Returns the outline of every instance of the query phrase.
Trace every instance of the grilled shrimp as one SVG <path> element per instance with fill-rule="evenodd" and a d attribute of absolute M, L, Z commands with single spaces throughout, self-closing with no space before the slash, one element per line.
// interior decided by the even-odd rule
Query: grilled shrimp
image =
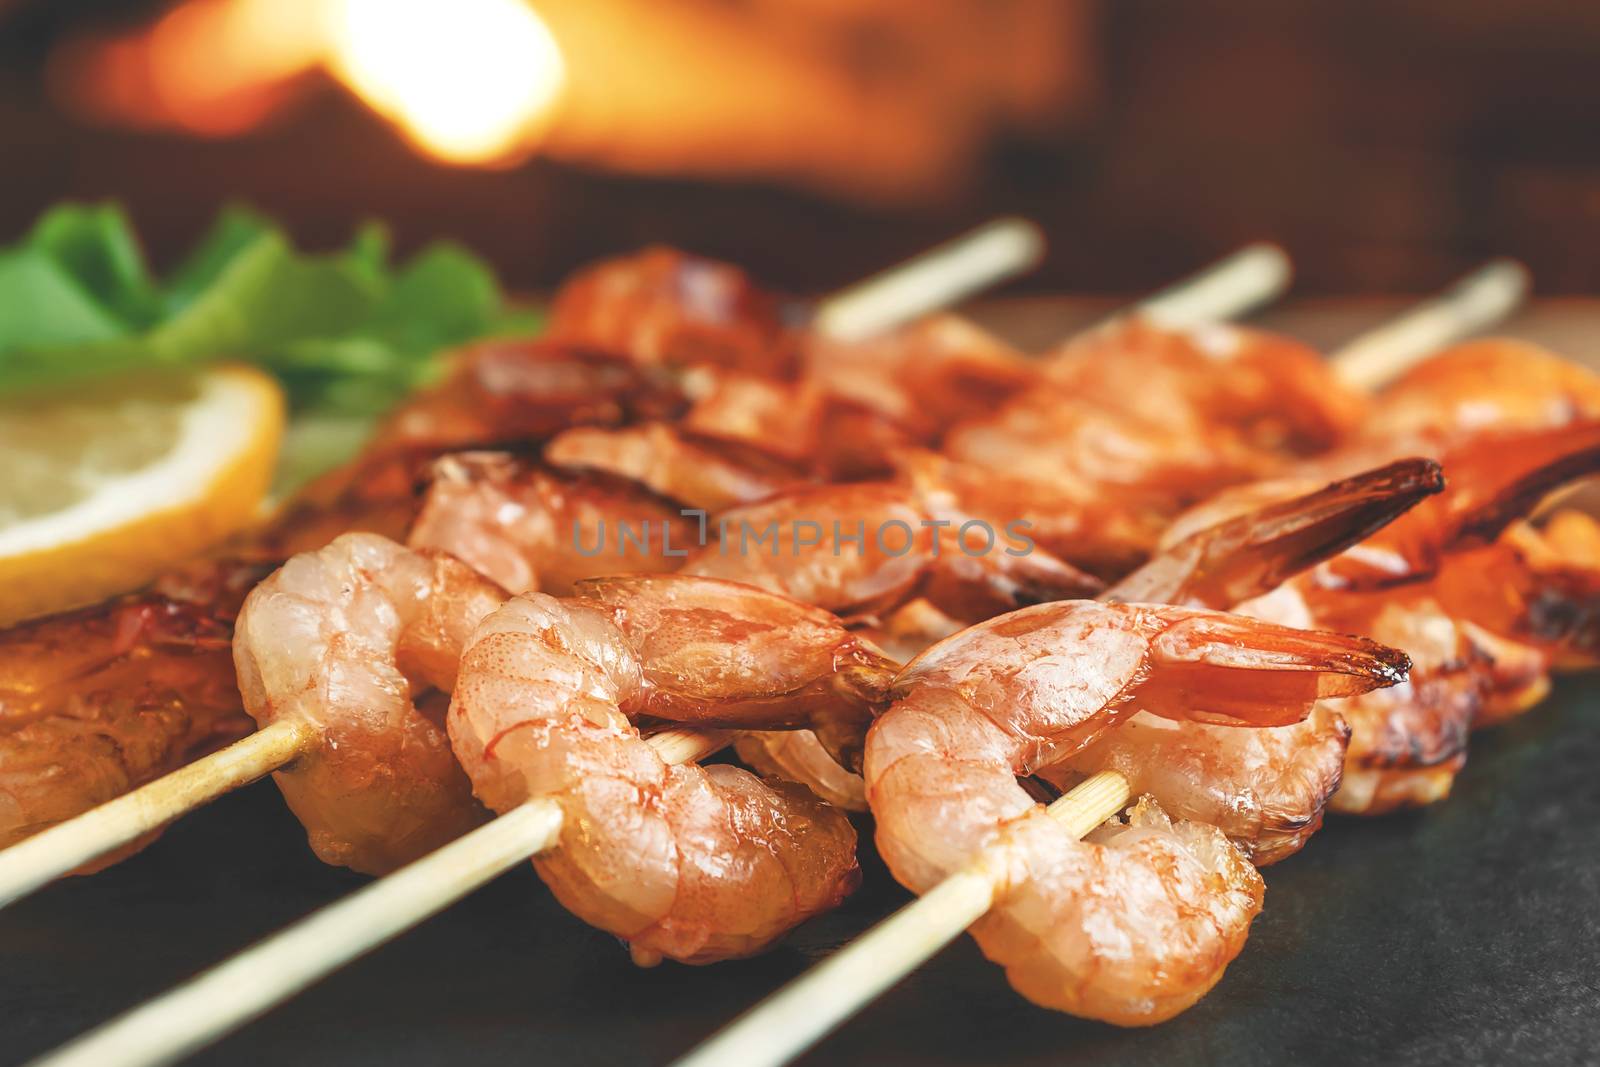
<path fill-rule="evenodd" d="M 483 803 L 501 813 L 536 796 L 556 799 L 566 813 L 559 846 L 535 859 L 536 868 L 565 906 L 587 921 L 629 941 L 635 961 L 646 966 L 666 957 L 693 964 L 756 953 L 809 916 L 836 905 L 857 883 L 853 830 L 844 816 L 797 785 L 764 782 L 734 766 L 668 766 L 639 738 L 638 719 L 743 725 L 782 725 L 852 710 L 864 713 L 881 700 L 893 666 L 864 648 L 828 614 L 755 589 L 707 579 L 658 576 L 580 582 L 576 596 L 563 600 L 536 593 L 516 597 L 480 624 L 463 654 L 448 721 L 453 746 Z"/>
<path fill-rule="evenodd" d="M 799 490 L 747 507 L 729 509 L 715 518 L 720 539 L 694 551 L 683 563 L 681 572 L 753 584 L 847 616 L 867 616 L 892 610 L 921 595 L 952 616 L 977 620 L 1025 603 L 1079 596 L 1099 590 L 1099 581 L 1028 543 L 1019 528 L 1008 530 L 967 516 L 954 503 L 930 497 L 916 487 L 893 483 L 864 483 Z"/>
<path fill-rule="evenodd" d="M 1389 441 L 1422 435 L 1452 436 L 1485 432 L 1548 429 L 1581 420 L 1600 419 L 1600 374 L 1531 344 L 1507 339 L 1487 339 L 1456 346 L 1419 364 L 1381 391 L 1359 433 L 1366 440 Z"/>
<path fill-rule="evenodd" d="M 1155 421 L 1185 423 L 1195 434 L 1220 427 L 1247 448 L 1282 455 L 1317 454 L 1341 443 L 1361 425 L 1367 414 L 1368 399 L 1343 383 L 1330 363 L 1308 346 L 1285 336 L 1222 323 L 1170 330 L 1135 317 L 1115 322 L 1069 341 L 1047 359 L 1047 376 L 1055 384 L 1095 404 Z"/>
<path fill-rule="evenodd" d="M 1296 578 L 1272 594 L 1237 605 L 1239 613 L 1292 625 L 1364 634 L 1407 651 L 1414 661 L 1409 680 L 1403 685 L 1330 704 L 1352 729 L 1342 777 L 1329 779 L 1338 789 L 1329 804 L 1337 810 L 1373 814 L 1444 798 L 1465 761 L 1469 730 L 1532 706 L 1548 688 L 1546 655 L 1521 641 L 1506 608 L 1516 586 L 1487 584 L 1506 578 L 1506 567 L 1488 568 L 1485 555 L 1514 566 L 1496 536 L 1554 486 L 1595 466 L 1597 433 L 1585 423 L 1512 435 L 1492 434 L 1460 440 L 1440 452 L 1450 486 L 1340 556 Z M 1341 469 L 1369 451 L 1356 448 L 1352 456 L 1321 461 L 1295 475 L 1229 490 L 1174 522 L 1172 537 L 1231 515 L 1256 514 L 1271 501 L 1304 489 L 1316 470 Z M 1447 608 L 1445 591 L 1454 591 L 1457 602 Z"/>
<path fill-rule="evenodd" d="M 579 427 L 564 432 L 549 443 L 542 457 L 553 466 L 585 471 L 599 471 L 631 480 L 661 495 L 705 511 L 717 511 L 768 497 L 783 489 L 809 480 L 806 470 L 738 441 L 701 433 L 659 421 L 620 428 Z"/>
<path fill-rule="evenodd" d="M 616 429 L 581 427 L 558 436 L 545 451 L 546 460 L 558 466 L 602 470 L 633 479 L 666 496 L 711 512 L 749 503 L 806 480 L 882 476 L 893 472 L 886 457 L 897 448 L 934 443 L 958 419 L 988 411 L 1037 377 L 1037 369 L 1019 353 L 956 316 L 934 316 L 871 341 L 845 343 L 807 334 L 800 379 L 786 382 L 727 371 L 700 375 L 695 403 L 679 424 L 647 423 Z"/>
<path fill-rule="evenodd" d="M 970 321 L 954 314 L 937 314 L 864 342 L 841 342 L 814 334 L 807 335 L 802 373 L 825 396 L 851 402 L 902 429 L 906 443 L 935 445 L 947 430 L 964 419 L 986 414 L 1039 379 L 1039 365 Z"/>
<path fill-rule="evenodd" d="M 602 262 L 575 274 L 561 289 L 552 303 L 548 334 L 556 340 L 621 354 L 642 365 L 688 366 L 702 364 L 740 369 L 768 375 L 779 375 L 793 370 L 797 353 L 781 302 L 761 290 L 738 268 L 656 246 L 635 254 Z"/>
<path fill-rule="evenodd" d="M 1458 552 L 1447 559 L 1429 588 L 1455 617 L 1468 619 L 1509 640 L 1543 651 L 1554 670 L 1592 669 L 1600 660 L 1600 522 L 1586 513 L 1562 507 L 1542 525 L 1524 521 L 1512 524 L 1499 539 L 1481 549 Z"/>
<path fill-rule="evenodd" d="M 1364 639 L 1301 631 L 1198 609 L 1078 601 L 1040 605 L 984 622 L 933 646 L 895 678 L 895 703 L 869 730 L 863 767 L 880 850 L 898 881 L 923 892 L 979 855 L 1002 877 L 995 906 L 972 928 L 987 956 L 1004 966 L 1018 991 L 1043 1005 L 1124 1025 L 1156 1023 L 1186 1008 L 1211 988 L 1242 945 L 1261 900 L 1262 882 L 1250 863 L 1214 828 L 1167 818 L 1152 801 L 1137 805 L 1127 824 L 1080 843 L 1045 813 L 1016 779 L 1066 759 L 1138 710 L 1177 720 L 1276 726 L 1298 720 L 1321 698 L 1359 693 L 1404 679 L 1405 655 Z"/>
<path fill-rule="evenodd" d="M 434 455 L 448 449 L 543 441 L 575 425 L 615 426 L 638 420 L 676 418 L 689 404 L 680 375 L 671 369 L 640 365 L 621 355 L 540 339 L 528 340 L 489 340 L 470 346 L 455 354 L 442 382 L 413 396 L 385 419 L 367 450 L 369 457 L 397 450 L 425 450 Z"/>
<path fill-rule="evenodd" d="M 233 618 L 244 595 L 265 569 L 244 561 L 217 561 L 197 565 L 166 577 L 151 591 L 8 628 L 0 645 L 0 847 L 4 847 L 154 779 L 248 732 L 250 724 L 240 705 L 229 649 Z M 144 841 L 95 862 L 98 870 L 138 849 Z"/>
<path fill-rule="evenodd" d="M 1325 627 L 1360 633 L 1405 649 L 1413 664 L 1409 679 L 1393 688 L 1332 701 L 1328 704 L 1352 729 L 1341 782 L 1329 805 L 1336 811 L 1377 815 L 1401 807 L 1427 804 L 1445 797 L 1465 761 L 1468 734 L 1490 688 L 1495 662 L 1477 639 L 1483 633 L 1446 614 L 1430 596 L 1395 592 L 1347 594 L 1307 603 L 1306 582 L 1298 581 L 1272 595 L 1239 606 L 1240 613 L 1306 627 Z"/>
<path fill-rule="evenodd" d="M 251 592 L 238 618 L 233 654 L 246 710 L 261 727 L 288 718 L 314 725 L 321 743 L 274 776 L 287 804 L 306 827 L 313 851 L 325 862 L 372 874 L 384 874 L 456 838 L 485 817 L 450 749 L 443 722 L 444 698 L 455 682 L 458 656 L 471 629 L 506 598 L 503 590 L 453 557 L 412 551 L 376 535 L 350 533 L 317 552 L 295 556 Z"/>
<path fill-rule="evenodd" d="M 1349 728 L 1329 711 L 1291 725 L 1254 729 L 1171 722 L 1141 713 L 1068 761 L 1040 773 L 1065 787 L 1070 777 L 1103 769 L 1116 769 L 1173 814 L 1219 827 L 1260 865 L 1291 855 L 1321 823 L 1323 808 L 1338 787 Z M 1186 536 L 1102 595 L 1102 599 L 1225 608 L 1276 589 L 1288 576 L 1344 549 L 1443 487 L 1438 465 L 1421 459 L 1404 461 L 1331 484 L 1291 500 L 1277 501 Z M 741 743 L 740 755 L 755 766 L 811 785 L 821 796 L 848 805 L 850 778 L 831 765 L 819 746 L 802 732 Z M 875 642 L 891 651 L 907 643 L 906 629 L 928 636 L 911 654 L 958 629 L 926 605 L 904 618 L 894 617 L 888 630 L 869 630 Z"/>
<path fill-rule="evenodd" d="M 676 507 L 634 486 L 599 475 L 574 475 L 551 471 L 502 453 L 456 453 L 435 464 L 416 519 L 405 540 L 410 547 L 447 551 L 510 590 L 569 594 L 578 580 L 609 574 L 674 570 L 689 546 L 688 537 L 693 526 Z M 680 543 L 675 547 L 671 540 L 673 528 L 680 528 Z"/>
<path fill-rule="evenodd" d="M 1134 794 L 1149 794 L 1172 816 L 1219 829 L 1258 867 L 1277 862 L 1298 851 L 1322 823 L 1324 810 L 1340 788 L 1351 730 L 1341 716 L 1326 705 L 1318 705 L 1302 722 L 1279 727 L 1243 728 L 1171 721 L 1141 711 L 1074 757 L 1039 774 L 1065 789 L 1076 775 L 1111 769 L 1127 779 Z"/>
<path fill-rule="evenodd" d="M 1047 362 L 1046 381 L 1022 391 L 995 412 L 958 426 L 946 439 L 944 451 L 952 458 L 1047 486 L 1074 477 L 1091 485 L 1141 493 L 1166 516 L 1227 484 L 1265 475 L 1287 455 L 1322 450 L 1346 436 L 1361 413 L 1361 401 L 1338 383 L 1323 359 L 1292 341 L 1227 326 L 1170 332 L 1133 318 L 1105 327 L 1067 345 Z"/>
<path fill-rule="evenodd" d="M 999 468 L 922 450 L 905 450 L 893 456 L 901 479 L 910 482 L 924 496 L 962 514 L 983 518 L 997 528 L 1023 522 L 1028 539 L 1055 557 L 1103 578 L 1117 578 L 1148 560 L 1172 512 L 1171 500 L 1139 490 L 1113 490 L 1073 472 L 1068 466 L 1029 473 L 1021 463 Z"/>
<path fill-rule="evenodd" d="M 1302 721 L 1289 725 L 1250 729 L 1165 720 L 1143 711 L 1074 757 L 1040 774 L 1063 786 L 1071 775 L 1110 769 L 1127 777 L 1135 793 L 1151 793 L 1169 814 L 1219 828 L 1260 867 L 1293 855 L 1320 826 L 1325 807 L 1340 786 L 1350 728 L 1334 710 L 1320 706 Z M 1272 502 L 1183 537 L 1104 594 L 1107 600 L 1160 602 L 1226 609 L 1272 592 L 1293 575 L 1359 541 L 1444 486 L 1438 464 L 1414 458 L 1330 484 L 1289 500 Z M 1373 699 L 1397 690 L 1387 688 L 1357 699 Z"/>

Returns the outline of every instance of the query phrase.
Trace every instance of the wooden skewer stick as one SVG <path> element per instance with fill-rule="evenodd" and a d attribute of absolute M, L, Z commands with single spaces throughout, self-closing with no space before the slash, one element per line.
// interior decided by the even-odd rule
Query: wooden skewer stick
<path fill-rule="evenodd" d="M 1020 218 L 1000 218 L 896 267 L 840 291 L 820 304 L 814 319 L 815 329 L 839 341 L 860 341 L 957 302 L 985 288 L 1034 268 L 1043 254 L 1044 240 L 1036 225 Z"/>
<path fill-rule="evenodd" d="M 1345 344 L 1330 357 L 1342 379 L 1355 388 L 1373 391 L 1392 380 L 1426 356 L 1501 321 L 1521 304 L 1530 286 L 1529 272 L 1519 261 L 1497 258 L 1457 282 L 1443 293 Z"/>
<path fill-rule="evenodd" d="M 519 863 L 553 846 L 559 840 L 563 811 L 554 800 L 536 799 L 521 805 L 425 857 L 315 913 L 163 995 L 111 1021 L 34 1062 L 34 1067 L 146 1067 L 174 1062 L 225 1035 L 323 977 L 433 915 Z M 649 744 L 669 763 L 691 763 L 722 748 L 732 735 L 724 731 L 673 730 L 650 737 Z"/>
<path fill-rule="evenodd" d="M 108 803 L 70 819 L 0 852 L 0 907 L 230 791 L 250 783 L 288 764 L 316 743 L 315 731 L 286 723 L 267 728 Z M 817 324 L 839 323 L 855 337 L 865 337 L 919 317 L 1032 267 L 1040 256 L 1043 240 L 1036 226 L 1022 219 L 999 219 L 818 303 Z"/>
<path fill-rule="evenodd" d="M 1287 288 L 1292 277 L 1292 262 L 1281 247 L 1269 243 L 1256 243 L 1244 247 L 1195 275 L 1173 284 L 1140 301 L 1132 310 L 1162 327 L 1179 328 L 1239 318 L 1277 299 Z"/>
<path fill-rule="evenodd" d="M 993 906 L 999 873 L 983 855 L 749 1011 L 677 1063 L 677 1067 L 757 1067 L 787 1063 L 956 938 Z M 1123 809 L 1130 796 L 1128 781 L 1113 771 L 1097 773 L 1052 803 L 1046 811 L 1080 839 Z"/>
<path fill-rule="evenodd" d="M 157 829 L 181 815 L 280 768 L 310 750 L 318 735 L 308 722 L 281 720 L 239 741 L 115 799 L 0 851 L 0 908 L 92 860 Z"/>

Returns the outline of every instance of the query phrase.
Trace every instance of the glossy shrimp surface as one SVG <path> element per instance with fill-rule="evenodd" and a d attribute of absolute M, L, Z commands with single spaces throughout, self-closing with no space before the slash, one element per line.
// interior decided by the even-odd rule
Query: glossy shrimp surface
<path fill-rule="evenodd" d="M 469 783 L 451 753 L 442 717 L 463 643 L 474 626 L 506 597 L 502 589 L 451 557 L 415 552 L 373 534 L 343 535 L 324 549 L 294 557 L 251 592 L 239 617 L 233 653 L 246 709 L 260 726 L 287 719 L 309 723 L 317 733 L 316 747 L 274 776 L 287 803 L 306 828 L 312 849 L 326 862 L 380 875 L 436 849 L 482 821 L 484 813 L 472 799 Z"/>
<path fill-rule="evenodd" d="M 897 702 L 872 726 L 866 745 L 865 776 L 880 852 L 901 883 L 923 892 L 979 855 L 1001 877 L 995 905 L 972 931 L 1019 991 L 1039 1004 L 1124 1025 L 1156 1023 L 1186 1008 L 1211 988 L 1242 945 L 1261 900 L 1261 881 L 1245 857 L 1216 828 L 1170 819 L 1151 802 L 1137 806 L 1127 825 L 1078 842 L 1019 786 L 1018 777 L 1064 761 L 1135 712 L 1212 722 L 1280 725 L 1298 721 L 1320 697 L 1361 692 L 1404 678 L 1405 656 L 1364 639 L 1305 632 L 1198 609 L 1079 601 L 1026 608 L 968 629 L 932 647 L 896 677 Z"/>
<path fill-rule="evenodd" d="M 1340 786 L 1351 729 L 1331 707 L 1318 706 L 1302 723 L 1251 729 L 1166 720 L 1141 712 L 1043 777 L 1066 786 L 1069 774 L 1114 770 L 1128 779 L 1136 793 L 1150 793 L 1173 815 L 1219 828 L 1260 867 L 1280 860 L 1297 851 L 1320 826 L 1326 806 Z M 1253 509 L 1185 535 L 1190 524 L 1180 517 L 1174 544 L 1106 592 L 1106 599 L 1156 601 L 1227 609 L 1274 592 L 1287 579 L 1358 541 L 1444 487 L 1440 469 L 1430 460 L 1399 462 Z M 1377 690 L 1366 699 L 1397 690 Z"/>
<path fill-rule="evenodd" d="M 1221 828 L 1260 865 L 1291 855 L 1320 826 L 1325 805 L 1338 788 L 1349 729 L 1334 712 L 1319 712 L 1294 725 L 1253 729 L 1175 722 L 1139 714 L 1045 776 L 1064 786 L 1076 775 L 1111 768 L 1134 783 L 1135 792 L 1151 793 L 1167 811 Z M 1349 546 L 1443 487 L 1438 465 L 1426 460 L 1410 460 L 1379 468 L 1225 520 L 1182 537 L 1146 565 L 1101 594 L 1103 600 L 1155 602 L 1224 609 L 1278 588 L 1286 579 Z M 848 804 L 850 782 L 802 732 L 741 744 L 741 757 L 786 777 L 808 782 L 818 794 Z M 922 600 L 906 607 L 868 634 L 890 654 L 905 660 L 961 628 Z"/>
<path fill-rule="evenodd" d="M 637 487 L 605 476 L 564 474 L 502 453 L 456 453 L 434 464 L 419 512 L 406 537 L 407 545 L 448 552 L 511 591 L 537 590 L 565 596 L 579 580 L 610 574 L 674 570 L 689 547 L 690 523 L 675 506 Z M 670 539 L 676 526 L 680 542 L 675 549 Z"/>
<path fill-rule="evenodd" d="M 1114 491 L 1059 464 L 1046 471 L 1028 472 L 1021 463 L 997 466 L 961 460 L 923 450 L 904 450 L 893 457 L 901 479 L 913 485 L 924 498 L 960 515 L 982 518 L 997 529 L 1015 528 L 1047 553 L 1102 578 L 1117 578 L 1147 561 L 1172 513 L 1170 498 L 1138 491 Z"/>
<path fill-rule="evenodd" d="M 580 586 L 577 597 L 562 600 L 539 594 L 519 595 L 483 622 L 465 649 L 449 716 L 450 737 L 480 799 L 499 812 L 540 796 L 559 801 L 565 815 L 559 846 L 535 859 L 537 869 L 564 905 L 585 920 L 628 941 L 636 962 L 649 965 L 665 957 L 697 964 L 758 952 L 804 919 L 837 904 L 857 882 L 853 831 L 844 816 L 795 784 L 768 783 L 734 766 L 667 765 L 638 734 L 639 718 L 754 725 L 802 722 L 828 703 L 848 703 L 864 711 L 881 698 L 891 665 L 868 660 L 847 633 L 826 614 L 768 594 L 706 579 L 656 577 L 610 579 Z"/>
<path fill-rule="evenodd" d="M 249 562 L 219 561 L 199 564 L 166 577 L 150 591 L 8 628 L 0 636 L 0 847 L 4 847 L 154 779 L 247 732 L 250 727 L 239 700 L 229 648 L 233 618 L 246 591 L 265 571 Z M 96 862 L 96 869 L 127 855 L 129 848 Z"/>
<path fill-rule="evenodd" d="M 689 405 L 680 376 L 671 369 L 640 365 L 624 355 L 540 338 L 532 340 L 492 340 L 473 345 L 453 355 L 443 381 L 414 395 L 386 418 L 366 451 L 369 456 L 397 449 L 427 449 L 435 453 L 451 448 L 484 447 L 511 442 L 540 442 L 567 428 L 580 425 L 614 426 L 642 419 L 677 417 Z"/>
<path fill-rule="evenodd" d="M 1317 453 L 1339 444 L 1359 427 L 1367 413 L 1367 399 L 1341 382 L 1331 363 L 1306 345 L 1285 336 L 1222 323 L 1172 330 L 1132 316 L 1070 340 L 1047 359 L 1047 374 L 1053 383 L 1102 406 L 1179 426 L 1197 434 L 1219 431 L 1241 446 L 1266 453 L 1288 455 Z"/>
<path fill-rule="evenodd" d="M 1225 326 L 1185 331 L 1164 330 L 1134 319 L 1112 324 L 1073 342 L 1048 360 L 1045 382 L 1023 391 L 992 414 L 959 425 L 946 439 L 945 450 L 952 458 L 1048 485 L 1073 476 L 1095 485 L 1144 494 L 1167 515 L 1224 485 L 1262 476 L 1286 456 L 1326 448 L 1351 431 L 1361 406 L 1314 352 L 1286 340 Z"/>
<path fill-rule="evenodd" d="M 581 427 L 566 431 L 551 441 L 544 451 L 545 460 L 556 467 L 601 471 L 633 481 L 661 495 L 705 511 L 717 511 L 768 497 L 781 490 L 809 480 L 806 470 L 743 442 L 693 431 L 677 425 L 657 422 L 614 428 Z"/>
<path fill-rule="evenodd" d="M 1257 867 L 1277 862 L 1299 850 L 1322 823 L 1324 811 L 1340 787 L 1351 729 L 1331 706 L 1319 705 L 1300 723 L 1277 727 L 1243 728 L 1176 722 L 1145 713 L 1137 714 L 1079 754 L 1057 767 L 1042 770 L 1040 775 L 1066 789 L 1071 783 L 1070 775 L 1110 770 L 1122 774 L 1135 794 L 1151 794 L 1170 815 L 1220 829 Z"/>
<path fill-rule="evenodd" d="M 1360 434 L 1370 440 L 1392 440 L 1420 434 L 1456 435 L 1495 431 L 1548 429 L 1584 419 L 1600 419 L 1600 374 L 1537 346 L 1516 340 L 1493 338 L 1456 346 L 1419 364 L 1380 392 Z"/>
<path fill-rule="evenodd" d="M 1522 521 L 1512 524 L 1499 539 L 1484 547 L 1457 553 L 1445 561 L 1429 589 L 1453 616 L 1471 621 L 1508 640 L 1544 651 L 1553 670 L 1588 670 L 1600 662 L 1600 522 L 1587 513 L 1562 507 L 1541 523 Z"/>
<path fill-rule="evenodd" d="M 563 286 L 552 305 L 548 333 L 554 338 L 620 354 L 645 365 L 715 365 L 774 375 L 792 369 L 796 354 L 779 300 L 761 290 L 738 268 L 659 247 L 596 264 L 576 274 Z"/>
<path fill-rule="evenodd" d="M 746 507 L 730 509 L 714 517 L 718 538 L 684 559 L 681 572 L 753 584 L 849 617 L 889 612 L 918 597 L 926 597 L 940 609 L 962 619 L 980 619 L 1026 603 L 1081 596 L 1099 590 L 1098 580 L 1021 539 L 1008 540 L 1005 528 L 968 517 L 951 501 L 934 498 L 914 486 L 895 483 L 865 483 L 800 490 Z"/>
<path fill-rule="evenodd" d="M 817 335 L 807 335 L 802 374 L 825 395 L 853 402 L 904 430 L 907 443 L 935 444 L 952 425 L 987 413 L 1039 379 L 1039 364 L 963 317 L 940 313 L 863 342 L 844 343 Z"/>
<path fill-rule="evenodd" d="M 1414 664 L 1406 684 L 1330 704 L 1351 730 L 1342 776 L 1329 775 L 1325 783 L 1338 789 L 1329 804 L 1339 811 L 1373 814 L 1434 802 L 1446 796 L 1465 759 L 1470 729 L 1522 711 L 1542 696 L 1548 685 L 1544 654 L 1520 640 L 1518 618 L 1529 604 L 1529 571 L 1508 555 L 1496 534 L 1554 485 L 1593 466 L 1592 433 L 1582 424 L 1515 434 L 1487 433 L 1440 449 L 1449 486 L 1339 556 L 1299 576 L 1274 593 L 1239 605 L 1239 612 L 1291 625 L 1364 634 L 1408 651 Z M 1197 526 L 1238 521 L 1282 505 L 1272 503 L 1304 489 L 1317 469 L 1343 469 L 1354 457 L 1333 458 L 1315 463 L 1295 476 L 1236 487 L 1179 518 L 1171 536 L 1180 537 Z"/>

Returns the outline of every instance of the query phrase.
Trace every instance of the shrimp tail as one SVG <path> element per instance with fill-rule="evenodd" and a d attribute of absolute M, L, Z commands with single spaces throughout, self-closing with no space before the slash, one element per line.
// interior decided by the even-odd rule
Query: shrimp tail
<path fill-rule="evenodd" d="M 1455 489 L 1440 502 L 1446 504 L 1447 532 L 1444 544 L 1451 548 L 1469 547 L 1494 541 L 1510 524 L 1527 516 L 1549 493 L 1576 479 L 1600 472 L 1600 421 L 1586 421 L 1557 429 L 1484 439 L 1447 458 L 1447 469 Z"/>
<path fill-rule="evenodd" d="M 837 712 L 817 712 L 809 724 L 817 739 L 840 767 L 859 774 L 862 764 L 865 734 L 876 714 L 889 704 L 891 684 L 900 668 L 898 663 L 864 641 L 850 652 L 851 662 L 840 665 L 832 679 L 833 688 L 838 697 Z"/>
<path fill-rule="evenodd" d="M 1301 721 L 1317 700 L 1359 695 L 1407 681 L 1412 663 L 1406 653 L 1363 637 L 1285 627 L 1222 613 L 1202 612 L 1177 617 L 1151 644 L 1152 670 L 1133 692 L 1131 704 L 1165 717 L 1229 725 L 1282 726 Z"/>
<path fill-rule="evenodd" d="M 1426 498 L 1442 491 L 1446 485 L 1440 464 L 1428 459 L 1410 458 L 1339 480 L 1313 492 L 1270 504 L 1192 534 L 1117 583 L 1103 598 L 1111 601 L 1172 603 L 1227 608 L 1275 589 L 1290 578 L 1364 540 Z"/>

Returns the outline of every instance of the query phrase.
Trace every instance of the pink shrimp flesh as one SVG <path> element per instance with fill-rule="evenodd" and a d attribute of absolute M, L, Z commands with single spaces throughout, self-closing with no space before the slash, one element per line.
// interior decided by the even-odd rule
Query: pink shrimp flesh
<path fill-rule="evenodd" d="M 1423 435 L 1451 437 L 1492 432 L 1550 429 L 1581 420 L 1600 419 L 1600 374 L 1532 344 L 1503 338 L 1491 338 L 1455 346 L 1422 362 L 1380 391 L 1359 433 L 1368 441 L 1390 441 Z"/>
<path fill-rule="evenodd" d="M 1005 966 L 1015 988 L 1040 1004 L 1125 1025 L 1156 1023 L 1186 1008 L 1211 988 L 1242 945 L 1261 900 L 1260 876 L 1217 828 L 1168 819 L 1152 802 L 1138 805 L 1128 823 L 1095 840 L 1077 841 L 1022 788 L 1017 778 L 1066 759 L 1137 710 L 1169 718 L 1280 724 L 1299 720 L 1319 697 L 1362 692 L 1405 678 L 1405 655 L 1363 639 L 1294 630 L 1208 611 L 1162 606 L 1066 602 L 1029 608 L 980 624 L 933 646 L 896 677 L 897 702 L 873 725 L 867 740 L 864 772 L 880 850 L 898 881 L 922 892 L 982 854 L 1000 879 L 994 907 L 972 930 L 988 956 Z"/>
<path fill-rule="evenodd" d="M 761 290 L 738 268 L 657 247 L 594 265 L 574 275 L 555 297 L 547 330 L 552 338 L 623 355 L 642 365 L 688 366 L 706 364 L 778 376 L 792 370 L 797 355 L 780 301 Z"/>
<path fill-rule="evenodd" d="M 571 599 L 524 593 L 484 620 L 466 647 L 448 721 L 452 742 L 483 803 L 502 812 L 537 796 L 558 800 L 565 815 L 559 846 L 534 859 L 536 868 L 564 905 L 585 920 L 627 940 L 641 965 L 668 958 L 697 964 L 760 951 L 807 917 L 836 905 L 857 883 L 853 830 L 844 816 L 797 785 L 768 783 L 732 766 L 669 766 L 641 739 L 635 721 L 646 716 L 698 722 L 747 722 L 756 710 L 764 719 L 798 721 L 848 692 L 864 706 L 879 697 L 862 689 L 862 665 L 848 635 L 824 614 L 758 591 L 709 580 L 661 576 L 585 583 Z M 877 686 L 887 681 L 886 666 L 879 664 Z"/>
<path fill-rule="evenodd" d="M 569 594 L 579 580 L 602 575 L 673 570 L 681 561 L 693 526 L 680 509 L 628 483 L 602 475 L 560 473 L 502 453 L 455 453 L 435 463 L 418 515 L 405 540 L 412 547 L 447 551 L 510 590 Z M 675 528 L 682 544 L 670 543 Z"/>
<path fill-rule="evenodd" d="M 452 557 L 411 551 L 376 535 L 350 533 L 318 551 L 294 557 L 252 591 L 239 615 L 233 653 L 246 709 L 261 727 L 286 718 L 308 722 L 317 729 L 318 745 L 273 776 L 290 807 L 305 826 L 312 848 L 323 861 L 373 874 L 383 874 L 440 847 L 483 820 L 484 812 L 473 802 L 469 782 L 452 756 L 442 719 L 444 694 L 453 687 L 460 649 L 474 625 L 504 600 L 504 591 Z"/>
<path fill-rule="evenodd" d="M 1021 540 L 1009 540 L 1004 529 L 928 500 L 914 487 L 892 483 L 863 483 L 794 491 L 760 503 L 723 512 L 715 520 L 720 539 L 689 554 L 681 572 L 754 584 L 846 616 L 863 616 L 890 611 L 922 595 L 942 610 L 963 619 L 983 618 L 1025 603 L 1082 596 L 1101 588 L 1097 579 Z"/>
<path fill-rule="evenodd" d="M 738 441 L 700 433 L 667 423 L 643 423 L 621 428 L 580 427 L 569 430 L 552 440 L 544 452 L 544 459 L 554 466 L 577 470 L 604 472 L 636 482 L 660 495 L 705 511 L 716 511 L 768 497 L 781 490 L 810 480 L 804 469 Z"/>

